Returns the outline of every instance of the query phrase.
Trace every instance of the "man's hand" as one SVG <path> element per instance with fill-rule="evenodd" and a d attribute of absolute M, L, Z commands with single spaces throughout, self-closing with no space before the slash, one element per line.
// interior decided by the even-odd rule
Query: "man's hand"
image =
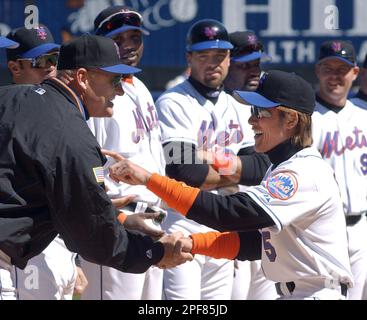
<path fill-rule="evenodd" d="M 109 167 L 110 176 L 114 181 L 119 182 L 123 182 L 127 183 L 131 185 L 146 185 L 151 176 L 151 173 L 139 166 L 133 163 L 125 158 L 119 154 L 115 152 L 103 149 L 102 152 L 105 155 L 114 158 L 117 162 Z"/>
<path fill-rule="evenodd" d="M 179 239 L 183 238 L 183 234 L 181 232 L 177 232 L 165 235 L 158 240 L 164 245 L 165 253 L 163 257 L 157 264 L 158 267 L 163 269 L 168 268 L 172 268 L 184 263 L 188 261 L 192 261 L 193 257 L 191 253 L 185 252 L 181 250 L 180 252 L 176 248 Z"/>
<path fill-rule="evenodd" d="M 181 237 L 177 242 L 174 249 L 174 255 L 176 256 L 180 256 L 182 252 L 191 253 L 193 246 L 193 241 L 191 237 Z"/>
<path fill-rule="evenodd" d="M 81 295 L 85 290 L 88 285 L 88 281 L 83 271 L 80 267 L 77 266 L 77 275 L 75 284 L 74 289 L 74 295 Z"/>
<path fill-rule="evenodd" d="M 117 209 L 121 209 L 127 205 L 135 200 L 137 196 L 135 195 L 128 195 L 118 198 L 112 198 L 111 201 Z"/>
<path fill-rule="evenodd" d="M 161 230 L 159 230 L 152 228 L 145 223 L 146 218 L 147 219 L 158 219 L 160 216 L 160 212 L 154 212 L 150 213 L 137 213 L 129 215 L 127 215 L 126 219 L 123 225 L 126 229 L 139 231 L 145 234 L 154 238 L 159 238 L 163 236 L 164 232 Z"/>

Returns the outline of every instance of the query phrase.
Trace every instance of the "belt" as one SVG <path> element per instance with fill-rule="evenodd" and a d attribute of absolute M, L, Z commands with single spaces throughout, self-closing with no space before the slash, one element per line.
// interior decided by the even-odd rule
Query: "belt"
<path fill-rule="evenodd" d="M 291 282 L 286 282 L 285 285 L 290 294 L 292 294 L 296 287 L 295 283 L 293 281 Z M 286 293 L 282 292 L 286 290 L 282 290 L 282 283 L 278 282 L 279 283 L 275 283 L 276 291 L 278 295 L 282 296 L 286 295 Z M 347 295 L 347 285 L 343 283 L 341 283 L 340 286 L 341 294 L 346 297 Z"/>
<path fill-rule="evenodd" d="M 136 202 L 131 202 L 122 208 L 122 211 L 125 210 L 133 212 L 135 212 L 138 206 L 138 203 Z M 152 213 L 157 211 L 152 209 L 152 208 L 145 206 L 143 206 L 139 205 L 139 212 Z M 145 208 L 144 212 L 142 209 L 144 209 Z"/>

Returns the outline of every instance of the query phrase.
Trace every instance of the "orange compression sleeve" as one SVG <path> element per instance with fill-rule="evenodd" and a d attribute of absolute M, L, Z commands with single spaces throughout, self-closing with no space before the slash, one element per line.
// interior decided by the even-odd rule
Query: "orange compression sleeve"
<path fill-rule="evenodd" d="M 213 231 L 213 232 L 191 234 L 190 236 L 193 241 L 193 247 L 191 252 L 194 254 L 200 254 L 211 257 L 219 259 L 220 258 L 224 258 L 232 260 L 237 256 L 240 248 L 240 240 L 239 236 L 237 232 L 224 232 L 222 233 Z"/>
<path fill-rule="evenodd" d="M 125 220 L 126 222 L 127 215 L 125 213 L 121 212 L 122 213 L 119 213 L 117 217 L 118 221 L 122 224 L 124 224 Z"/>
<path fill-rule="evenodd" d="M 190 209 L 200 191 L 200 189 L 188 186 L 182 182 L 177 182 L 176 180 L 172 179 L 156 174 L 152 174 L 152 175 L 147 184 L 147 188 L 154 193 L 160 198 L 167 203 L 169 207 L 179 212 L 185 216 Z"/>

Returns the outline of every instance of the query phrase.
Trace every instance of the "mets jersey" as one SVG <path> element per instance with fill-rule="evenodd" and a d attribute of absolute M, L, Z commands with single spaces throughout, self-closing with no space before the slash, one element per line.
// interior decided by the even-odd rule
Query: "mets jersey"
<path fill-rule="evenodd" d="M 277 282 L 284 282 L 302 280 L 323 279 L 327 282 L 335 280 L 352 286 L 353 282 L 349 262 L 346 227 L 338 186 L 333 176 L 333 170 L 322 158 L 320 154 L 315 148 L 311 147 L 300 151 L 274 169 L 269 169 L 260 185 L 247 188 L 245 192 L 254 201 L 271 217 L 275 225 L 268 228 L 261 229 L 263 243 L 262 248 L 262 266 L 266 277 Z"/>
<path fill-rule="evenodd" d="M 318 103 L 316 105 L 315 111 L 312 117 L 313 125 L 313 141 L 314 145 L 320 152 L 325 160 L 331 165 L 334 170 L 335 176 L 340 188 L 344 211 L 345 215 L 358 215 L 367 210 L 367 125 L 367 109 L 363 109 L 354 105 L 351 101 L 347 100 L 346 105 L 337 113 Z"/>

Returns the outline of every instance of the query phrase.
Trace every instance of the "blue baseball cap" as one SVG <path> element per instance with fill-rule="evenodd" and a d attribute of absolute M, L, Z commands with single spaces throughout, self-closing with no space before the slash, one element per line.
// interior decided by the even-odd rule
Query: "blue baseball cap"
<path fill-rule="evenodd" d="M 200 51 L 210 49 L 231 49 L 234 47 L 231 43 L 226 29 L 223 24 L 216 20 L 210 19 L 204 19 L 199 21 L 192 25 L 188 32 L 186 39 L 186 50 L 189 52 L 196 51 Z"/>
<path fill-rule="evenodd" d="M 259 40 L 256 35 L 252 30 L 251 30 L 241 32 L 239 31 L 228 34 L 233 47 L 231 51 L 231 60 L 237 62 L 247 62 L 255 60 L 260 59 L 264 61 L 269 61 L 271 60 L 270 56 L 263 52 L 263 44 Z"/>
<path fill-rule="evenodd" d="M 133 74 L 141 71 L 140 69 L 123 64 L 120 63 L 119 48 L 113 40 L 107 37 L 97 36 L 95 35 L 85 34 L 80 37 L 73 40 L 61 46 L 60 51 L 57 69 L 60 70 L 72 70 L 80 68 L 97 68 L 111 73 L 120 74 Z"/>
<path fill-rule="evenodd" d="M 95 34 L 104 36 L 108 37 L 112 37 L 117 34 L 130 30 L 139 30 L 142 34 L 147 35 L 151 34 L 147 30 L 143 28 L 143 19 L 140 13 L 127 6 L 118 5 L 109 7 L 100 12 L 94 21 Z"/>
<path fill-rule="evenodd" d="M 5 37 L 0 36 L 0 48 L 15 48 L 19 46 L 19 43 L 16 42 L 9 39 Z"/>
<path fill-rule="evenodd" d="M 284 106 L 288 108 L 308 114 L 312 115 L 315 105 L 315 94 L 310 84 L 302 78 L 294 73 L 290 73 L 277 70 L 271 70 L 264 73 L 259 82 L 259 86 L 255 92 L 247 91 L 235 91 L 235 95 L 236 99 L 243 103 L 261 108 L 271 108 L 279 106 Z"/>

